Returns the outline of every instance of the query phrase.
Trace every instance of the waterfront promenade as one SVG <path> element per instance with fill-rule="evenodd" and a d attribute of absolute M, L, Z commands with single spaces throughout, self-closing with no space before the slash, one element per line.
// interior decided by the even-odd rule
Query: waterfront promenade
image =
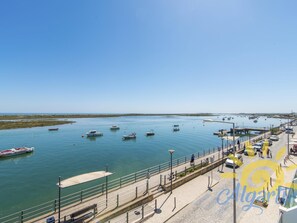
<path fill-rule="evenodd" d="M 149 169 L 145 177 L 141 180 L 126 184 L 124 183 L 118 187 L 110 190 L 106 200 L 105 188 L 102 188 L 101 192 L 89 198 L 78 201 L 72 202 L 70 197 L 66 197 L 66 201 L 61 204 L 69 203 L 61 211 L 61 221 L 70 219 L 71 214 L 91 205 L 97 204 L 97 213 L 96 218 L 91 222 L 102 222 L 102 220 L 110 220 L 110 222 L 117 222 L 111 219 L 118 215 L 119 222 L 123 222 L 122 216 L 129 219 L 129 223 L 134 218 L 139 221 L 142 217 L 147 217 L 153 215 L 152 221 L 156 217 L 158 222 L 169 218 L 194 200 L 198 196 L 203 194 L 207 191 L 209 186 L 214 186 L 220 180 L 216 175 L 216 170 L 200 176 L 178 188 L 174 190 L 172 195 L 168 197 L 169 193 L 164 193 L 164 186 L 168 189 L 170 172 L 170 163 L 166 163 L 165 166 L 159 165 L 159 173 L 156 167 Z M 195 154 L 195 164 L 198 165 L 208 159 L 209 163 L 222 160 L 221 151 L 213 150 L 209 150 L 201 154 Z M 43 212 L 45 215 L 37 215 L 39 210 L 45 207 L 40 206 L 34 209 L 37 217 L 29 220 L 25 219 L 22 222 L 44 222 L 46 218 L 52 216 L 58 219 L 57 205 L 55 202 L 55 211 L 51 212 Z M 184 160 L 180 159 L 174 160 L 173 165 L 173 172 L 182 173 L 191 168 L 190 162 L 190 158 L 186 156 Z M 143 204 L 143 216 L 139 216 L 138 212 L 132 209 L 133 207 L 140 208 L 139 204 Z M 155 215 L 155 201 L 157 201 L 157 208 L 162 212 Z M 209 181 L 210 173 L 213 173 L 212 181 L 210 185 Z M 83 194 L 85 191 L 81 191 L 81 198 Z M 6 220 L 2 222 L 14 222 Z M 14 217 L 19 219 L 19 215 Z M 258 135 L 258 138 L 263 137 Z M 194 192 L 192 188 L 195 188 Z M 176 203 L 174 208 L 174 203 Z"/>
<path fill-rule="evenodd" d="M 168 193 L 154 193 L 154 199 L 144 205 L 147 210 L 145 214 L 144 213 L 144 218 L 149 217 L 144 221 L 149 223 L 162 222 L 166 222 L 185 207 L 195 200 L 197 197 L 206 195 L 207 194 L 214 189 L 219 182 L 220 178 L 217 173 L 218 167 L 204 174 L 199 176 L 177 188 L 173 190 L 172 194 Z M 108 223 L 133 222 L 138 222 L 142 220 L 141 215 L 142 209 L 141 205 L 135 208 L 112 219 L 109 219 Z M 215 156 L 215 160 L 221 159 L 221 154 L 217 152 L 218 153 L 212 154 L 207 158 Z M 93 222 L 101 222 L 100 217 L 90 221 Z M 264 135 L 257 137 L 258 138 L 264 137 Z M 218 168 L 221 169 L 221 164 Z M 208 205 L 214 206 L 210 204 Z"/>
<path fill-rule="evenodd" d="M 96 222 L 116 216 L 118 214 L 122 214 L 129 210 L 134 205 L 145 204 L 145 216 L 153 213 L 155 206 L 150 203 L 150 200 L 154 202 L 157 197 L 164 194 L 164 186 L 168 187 L 170 183 L 169 177 L 170 175 L 170 163 L 167 163 L 167 167 L 165 170 L 153 175 L 148 172 L 148 176 L 139 181 L 130 183 L 126 185 L 125 184 L 108 192 L 107 200 L 104 188 L 101 193 L 84 200 L 83 202 L 74 202 L 61 209 L 61 221 L 65 219 L 68 220 L 71 214 L 84 208 L 96 204 L 97 206 L 97 213 L 96 218 L 91 221 Z M 222 159 L 222 151 L 215 150 L 209 150 L 201 154 L 195 154 L 195 164 L 198 165 L 207 160 L 211 163 Z M 173 161 L 173 173 L 182 173 L 191 168 L 190 158 L 185 158 L 185 160 L 178 159 Z M 208 187 L 208 179 L 205 175 L 191 181 L 192 185 L 196 183 L 200 189 L 197 191 L 196 196 L 206 191 Z M 189 196 L 186 200 L 182 197 L 178 199 L 178 193 L 182 194 L 183 196 L 184 192 L 178 192 L 180 189 L 174 190 L 174 195 L 177 199 L 177 203 L 176 212 L 182 207 L 192 201 L 193 196 Z M 56 208 L 56 211 L 26 222 L 43 222 L 48 217 L 52 216 L 58 219 L 58 213 Z M 159 198 L 158 204 L 163 204 L 164 196 Z M 168 205 L 164 203 L 165 207 Z M 173 182 L 177 179 L 175 178 Z"/>
<path fill-rule="evenodd" d="M 222 191 L 229 189 L 229 195 L 232 194 L 232 179 L 224 177 L 226 173 L 232 173 L 232 168 L 225 168 L 224 173 L 214 172 L 214 177 L 219 183 L 210 191 L 195 197 L 194 201 L 166 222 L 171 223 L 181 223 L 204 222 L 213 222 L 218 223 L 233 222 L 233 199 L 227 199 L 226 192 L 224 192 L 224 196 L 220 196 Z M 240 188 L 238 191 L 237 209 L 237 222 L 244 223 L 264 223 L 269 222 L 274 223 L 278 223 L 279 217 L 279 205 L 273 197 L 268 203 L 268 207 L 261 210 L 256 206 L 248 202 L 252 198 L 250 197 L 242 202 L 240 198 L 248 196 Z M 265 158 L 267 157 L 262 158 L 258 156 L 250 157 L 244 156 L 244 164 L 236 170 L 237 176 L 236 182 L 239 183 L 245 175 L 244 171 L 244 167 L 255 162 L 260 161 L 260 162 L 271 161 L 282 165 L 282 168 L 278 169 L 284 173 L 284 182 L 291 182 L 296 171 L 286 171 L 287 167 L 283 165 L 284 158 L 287 153 L 287 134 L 281 133 L 279 141 L 273 143 L 273 144 L 270 148 L 273 155 L 273 159 Z M 268 180 L 263 178 L 266 173 L 271 176 L 273 185 L 275 183 L 276 177 L 276 172 L 268 166 L 259 166 L 253 171 L 261 171 L 266 172 L 260 180 Z M 295 165 L 297 170 L 297 158 L 291 155 L 291 161 L 288 161 L 288 165 Z M 249 177 L 250 183 L 256 183 L 252 181 L 252 176 L 256 172 L 252 172 Z M 281 150 L 285 151 L 278 157 L 276 157 L 277 152 Z M 271 187 L 269 184 L 268 188 L 270 191 Z M 194 194 L 195 189 L 192 189 Z M 246 207 L 251 206 L 249 209 Z M 267 190 L 265 186 L 266 194 Z"/>
<path fill-rule="evenodd" d="M 151 176 L 150 175 L 141 181 L 131 183 L 109 191 L 107 198 L 107 200 L 105 191 L 104 192 L 85 200 L 84 202 L 75 202 L 61 210 L 61 221 L 64 219 L 68 220 L 71 213 L 75 212 L 91 205 L 97 204 L 97 217 L 91 221 L 96 222 L 100 219 L 105 219 L 112 215 L 114 215 L 125 205 L 129 207 L 132 203 L 143 202 L 147 203 L 145 209 L 147 214 L 151 214 L 155 207 L 146 201 L 151 201 L 154 197 L 157 197 L 164 193 L 162 188 L 160 185 L 164 185 L 164 180 L 167 187 L 170 183 L 169 177 L 170 175 L 170 168 L 166 168 L 166 170 Z M 196 155 L 194 163 L 199 164 L 207 159 L 210 161 L 213 160 L 213 161 L 221 159 L 221 151 L 208 150 L 205 154 Z M 180 173 L 190 168 L 191 168 L 190 160 L 189 158 L 184 160 L 174 160 L 173 167 L 173 173 Z M 58 220 L 58 213 L 56 209 L 56 212 L 45 215 L 26 222 L 37 222 L 43 223 L 47 217 L 53 216 Z M 202 176 L 205 185 L 202 187 L 202 191 L 207 191 L 207 183 L 208 179 L 204 176 Z M 190 202 L 190 200 L 185 200 L 185 204 Z M 169 162 L 167 167 L 170 167 Z"/>

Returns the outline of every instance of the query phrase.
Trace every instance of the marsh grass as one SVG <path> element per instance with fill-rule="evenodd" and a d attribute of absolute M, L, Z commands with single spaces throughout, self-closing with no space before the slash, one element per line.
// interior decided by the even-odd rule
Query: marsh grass
<path fill-rule="evenodd" d="M 6 121 L 0 121 L 0 130 L 8 129 L 27 128 L 37 127 L 50 126 L 66 124 L 74 123 L 73 121 L 63 120 L 45 119 L 38 120 L 40 119 L 36 120 L 24 120 Z"/>

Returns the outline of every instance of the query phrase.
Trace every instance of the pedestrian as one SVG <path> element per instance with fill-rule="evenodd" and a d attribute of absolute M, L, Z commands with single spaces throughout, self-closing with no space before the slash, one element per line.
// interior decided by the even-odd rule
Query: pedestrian
<path fill-rule="evenodd" d="M 240 141 L 238 139 L 237 143 L 239 150 L 240 148 Z"/>
<path fill-rule="evenodd" d="M 196 155 L 192 154 L 190 164 L 191 166 L 194 165 L 195 156 Z"/>
<path fill-rule="evenodd" d="M 271 149 L 267 148 L 267 158 L 270 158 L 270 150 Z"/>
<path fill-rule="evenodd" d="M 288 158 L 288 155 L 286 155 L 284 159 L 284 164 L 285 166 Z"/>

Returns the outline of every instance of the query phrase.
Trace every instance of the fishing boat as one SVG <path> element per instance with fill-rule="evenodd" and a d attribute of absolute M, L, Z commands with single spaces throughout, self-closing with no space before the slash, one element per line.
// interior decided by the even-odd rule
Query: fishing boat
<path fill-rule="evenodd" d="M 181 130 L 177 127 L 174 127 L 173 130 L 174 132 L 179 131 Z"/>
<path fill-rule="evenodd" d="M 180 125 L 177 124 L 173 125 L 173 127 L 180 127 L 178 126 Z"/>
<path fill-rule="evenodd" d="M 8 157 L 13 156 L 19 155 L 27 153 L 30 153 L 34 151 L 34 147 L 29 147 L 31 148 L 25 147 L 22 147 L 18 148 L 14 148 L 6 150 L 4 150 L 0 151 L 0 158 Z"/>
<path fill-rule="evenodd" d="M 154 133 L 153 130 L 146 132 L 146 136 L 152 136 L 156 134 Z"/>
<path fill-rule="evenodd" d="M 124 135 L 122 138 L 123 140 L 136 139 L 136 133 L 132 133 L 128 135 Z"/>
<path fill-rule="evenodd" d="M 90 131 L 86 133 L 87 137 L 92 137 L 103 136 L 103 133 L 102 132 L 98 132 L 95 130 L 90 130 Z"/>
<path fill-rule="evenodd" d="M 118 126 L 114 125 L 110 127 L 110 130 L 119 130 L 121 128 Z"/>
<path fill-rule="evenodd" d="M 58 131 L 60 129 L 58 128 L 49 128 L 48 131 Z"/>

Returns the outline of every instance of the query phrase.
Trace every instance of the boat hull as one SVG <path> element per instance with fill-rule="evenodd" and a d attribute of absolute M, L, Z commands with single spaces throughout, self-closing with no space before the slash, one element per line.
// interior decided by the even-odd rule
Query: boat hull
<path fill-rule="evenodd" d="M 34 151 L 34 147 L 29 148 L 25 147 L 21 147 L 23 148 L 14 148 L 7 150 L 0 151 L 0 158 L 4 158 L 9 157 L 16 156 L 24 154 L 31 153 Z"/>

